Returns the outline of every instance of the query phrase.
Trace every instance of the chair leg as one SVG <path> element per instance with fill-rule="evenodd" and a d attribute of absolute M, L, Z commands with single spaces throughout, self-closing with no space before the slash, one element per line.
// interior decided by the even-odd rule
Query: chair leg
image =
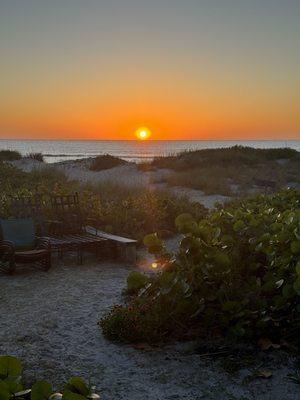
<path fill-rule="evenodd" d="M 47 256 L 44 261 L 45 265 L 45 271 L 48 271 L 51 267 L 51 253 L 50 253 L 48 254 L 47 255 Z"/>
<path fill-rule="evenodd" d="M 11 275 L 13 275 L 15 271 L 16 267 L 15 262 L 15 260 L 13 256 L 11 256 L 9 260 L 9 264 L 8 273 Z"/>

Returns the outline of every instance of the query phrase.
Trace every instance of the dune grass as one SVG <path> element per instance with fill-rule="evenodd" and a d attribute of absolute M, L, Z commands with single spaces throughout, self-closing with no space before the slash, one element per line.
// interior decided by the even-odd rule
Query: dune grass
<path fill-rule="evenodd" d="M 33 152 L 31 153 L 30 153 L 26 156 L 29 158 L 37 161 L 44 162 L 44 157 L 42 153 L 40 152 Z"/>
<path fill-rule="evenodd" d="M 176 156 L 162 157 L 154 159 L 150 164 L 148 168 L 167 168 L 171 172 L 162 180 L 171 186 L 181 186 L 201 190 L 208 194 L 220 194 L 224 195 L 237 194 L 246 194 L 253 189 L 258 180 L 269 181 L 274 190 L 287 186 L 292 182 L 300 184 L 300 153 L 295 150 L 287 148 L 277 149 L 256 149 L 247 147 L 235 146 L 230 148 L 201 150 L 184 152 Z"/>
<path fill-rule="evenodd" d="M 134 238 L 140 240 L 149 232 L 154 230 L 163 233 L 168 231 L 170 235 L 174 230 L 174 220 L 177 215 L 183 212 L 189 212 L 196 217 L 200 217 L 206 214 L 204 207 L 199 204 L 193 204 L 186 199 L 179 199 L 166 191 L 153 191 L 140 186 L 132 187 L 113 183 L 109 181 L 97 184 L 81 184 L 76 181 L 70 181 L 63 172 L 50 167 L 28 173 L 24 172 L 4 163 L 0 163 L 0 184 L 2 190 L 0 194 L 0 217 L 8 217 L 12 215 L 10 208 L 11 196 L 22 195 L 29 196 L 38 193 L 43 195 L 47 207 L 46 214 L 51 215 L 49 200 L 49 195 L 58 194 L 67 194 L 78 192 L 80 196 L 81 209 L 83 214 L 87 219 L 92 220 L 94 225 L 109 232 Z"/>

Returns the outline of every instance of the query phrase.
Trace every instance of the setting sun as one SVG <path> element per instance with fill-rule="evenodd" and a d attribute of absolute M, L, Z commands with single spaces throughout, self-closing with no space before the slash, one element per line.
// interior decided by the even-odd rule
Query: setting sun
<path fill-rule="evenodd" d="M 137 138 L 141 140 L 146 140 L 150 138 L 151 134 L 150 130 L 148 128 L 144 127 L 137 129 L 136 133 L 135 133 Z"/>

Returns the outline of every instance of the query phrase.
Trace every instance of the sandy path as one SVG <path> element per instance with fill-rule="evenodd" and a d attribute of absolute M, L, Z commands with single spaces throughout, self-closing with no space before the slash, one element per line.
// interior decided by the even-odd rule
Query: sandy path
<path fill-rule="evenodd" d="M 0 353 L 20 356 L 25 362 L 25 378 L 27 382 L 42 378 L 50 380 L 57 389 L 66 378 L 76 374 L 92 380 L 103 395 L 102 400 L 139 399 L 173 400 L 180 399 L 192 400 L 201 399 L 250 399 L 295 400 L 300 392 L 300 387 L 286 381 L 287 369 L 279 362 L 271 362 L 274 377 L 267 381 L 255 381 L 248 385 L 241 384 L 244 377 L 251 372 L 247 369 L 243 370 L 236 376 L 231 376 L 224 372 L 216 362 L 203 358 L 192 351 L 195 346 L 191 343 L 169 345 L 163 348 L 147 348 L 143 350 L 136 350 L 132 346 L 111 343 L 104 338 L 96 322 L 113 304 L 121 301 L 120 293 L 130 269 L 119 264 L 95 262 L 81 266 L 74 265 L 53 267 L 49 273 L 27 270 L 12 277 L 0 274 Z"/>

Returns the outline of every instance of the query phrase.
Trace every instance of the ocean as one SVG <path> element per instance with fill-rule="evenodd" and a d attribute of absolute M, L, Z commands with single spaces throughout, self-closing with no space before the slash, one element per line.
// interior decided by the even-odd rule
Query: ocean
<path fill-rule="evenodd" d="M 45 161 L 49 163 L 68 160 L 72 160 L 106 154 L 109 154 L 130 161 L 140 162 L 153 159 L 154 157 L 175 154 L 187 150 L 191 150 L 211 148 L 219 148 L 230 147 L 236 145 L 248 146 L 256 148 L 270 148 L 289 147 L 300 151 L 300 140 L 274 141 L 223 141 L 189 140 L 159 141 L 113 140 L 13 140 L 6 140 L 2 139 L 0 142 L 0 150 L 6 149 L 17 150 L 23 155 L 33 152 L 41 152 L 44 156 Z"/>

